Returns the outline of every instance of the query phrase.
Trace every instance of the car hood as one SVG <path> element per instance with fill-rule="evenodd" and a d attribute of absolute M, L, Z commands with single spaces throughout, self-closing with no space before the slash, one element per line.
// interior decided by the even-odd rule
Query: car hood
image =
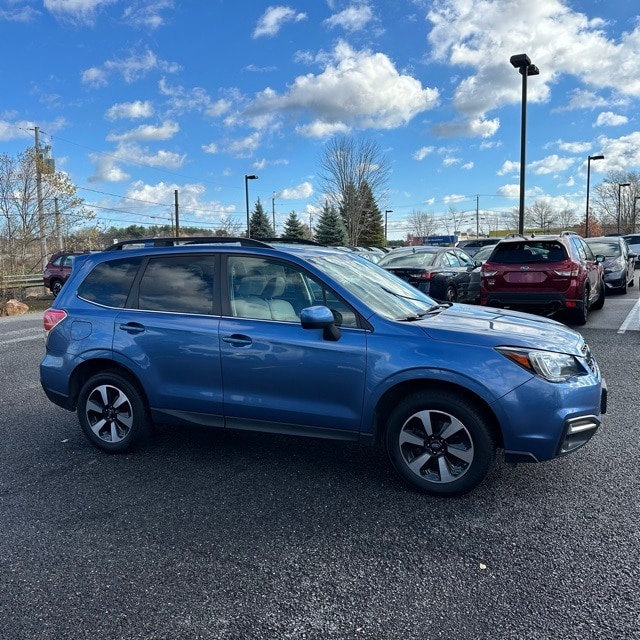
<path fill-rule="evenodd" d="M 514 311 L 459 304 L 455 304 L 436 315 L 432 315 L 420 321 L 420 325 L 429 336 L 435 340 L 465 344 L 492 346 L 515 346 L 536 348 L 578 355 L 583 341 L 581 335 L 572 329 L 556 321 L 547 318 Z"/>

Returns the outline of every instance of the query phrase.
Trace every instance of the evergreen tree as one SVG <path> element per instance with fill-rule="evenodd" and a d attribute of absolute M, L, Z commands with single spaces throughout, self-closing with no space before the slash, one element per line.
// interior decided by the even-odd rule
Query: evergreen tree
<path fill-rule="evenodd" d="M 275 233 L 268 217 L 265 213 L 259 198 L 258 198 L 250 219 L 250 234 L 251 238 L 259 239 L 262 238 L 271 238 L 275 236 Z"/>
<path fill-rule="evenodd" d="M 361 198 L 363 203 L 360 230 L 357 243 L 361 246 L 383 246 L 385 242 L 384 225 L 382 214 L 378 207 L 372 192 L 367 183 L 363 183 Z"/>
<path fill-rule="evenodd" d="M 306 237 L 305 228 L 303 224 L 297 216 L 296 212 L 292 211 L 284 224 L 283 232 L 282 236 L 289 238 L 303 239 Z"/>
<path fill-rule="evenodd" d="M 342 246 L 348 243 L 347 231 L 342 218 L 336 208 L 325 201 L 315 232 L 315 240 L 322 244 L 333 246 Z"/>

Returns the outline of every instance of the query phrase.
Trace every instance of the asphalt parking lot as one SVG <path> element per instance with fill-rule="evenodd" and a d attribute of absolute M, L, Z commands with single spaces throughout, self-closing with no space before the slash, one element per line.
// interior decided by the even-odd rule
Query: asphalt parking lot
<path fill-rule="evenodd" d="M 129 456 L 108 456 L 94 449 L 82 435 L 75 416 L 50 404 L 40 389 L 37 370 L 43 347 L 41 329 L 34 319 L 0 319 L 0 358 L 2 365 L 0 428 L 0 637 L 8 640 L 109 639 L 407 639 L 640 639 L 640 598 L 637 585 L 640 566 L 638 443 L 639 439 L 638 358 L 640 325 L 619 330 L 637 302 L 637 288 L 627 296 L 611 300 L 582 330 L 604 371 L 609 387 L 609 412 L 601 429 L 585 448 L 563 460 L 511 468 L 498 460 L 488 479 L 475 493 L 451 501 L 425 497 L 401 486 L 382 453 L 358 445 L 246 433 L 224 433 L 163 427 L 149 447 Z"/>

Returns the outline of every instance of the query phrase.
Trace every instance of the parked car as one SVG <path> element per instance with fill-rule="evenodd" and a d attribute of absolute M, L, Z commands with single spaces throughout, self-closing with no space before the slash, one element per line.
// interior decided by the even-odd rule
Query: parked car
<path fill-rule="evenodd" d="M 458 243 L 457 247 L 464 250 L 469 255 L 473 257 L 481 248 L 497 244 L 502 239 L 498 237 L 492 237 L 488 238 L 478 238 L 463 240 Z"/>
<path fill-rule="evenodd" d="M 377 264 L 437 300 L 475 303 L 479 300 L 480 292 L 479 284 L 480 278 L 475 261 L 463 250 L 452 247 L 417 246 L 396 249 L 382 258 Z"/>
<path fill-rule="evenodd" d="M 627 242 L 631 251 L 636 254 L 636 266 L 640 266 L 640 234 L 629 234 L 622 236 Z"/>
<path fill-rule="evenodd" d="M 604 267 L 604 278 L 607 291 L 616 291 L 626 295 L 627 288 L 634 285 L 635 266 L 636 254 L 630 250 L 626 240 L 621 237 L 603 237 L 588 237 L 585 240 L 594 254 L 600 254 L 605 256 Z"/>
<path fill-rule="evenodd" d="M 606 386 L 596 362 L 581 334 L 550 319 L 459 304 L 441 304 L 357 254 L 319 246 L 271 245 L 252 239 L 211 239 L 167 246 L 105 251 L 75 258 L 73 273 L 44 317 L 46 352 L 40 366 L 41 385 L 50 401 L 77 414 L 82 429 L 91 444 L 108 453 L 128 452 L 140 446 L 149 435 L 152 422 L 169 422 L 381 444 L 400 477 L 414 489 L 436 495 L 456 496 L 474 489 L 486 477 L 499 447 L 509 462 L 542 462 L 580 449 L 597 431 L 606 408 Z"/>
<path fill-rule="evenodd" d="M 491 255 L 495 247 L 495 243 L 490 245 L 487 245 L 477 250 L 473 255 L 473 260 L 477 263 L 484 263 Z"/>
<path fill-rule="evenodd" d="M 489 259 L 481 266 L 481 305 L 537 312 L 548 315 L 560 312 L 568 312 L 570 321 L 578 325 L 586 324 L 589 310 L 601 308 L 605 301 L 606 290 L 604 282 L 603 255 L 595 256 L 583 238 L 573 232 L 565 232 L 557 235 L 523 237 L 519 236 L 507 238 L 498 243 Z"/>
<path fill-rule="evenodd" d="M 45 267 L 43 275 L 43 285 L 53 293 L 54 297 L 58 295 L 62 287 L 69 277 L 72 271 L 73 261 L 76 256 L 88 252 L 60 251 L 52 255 Z"/>

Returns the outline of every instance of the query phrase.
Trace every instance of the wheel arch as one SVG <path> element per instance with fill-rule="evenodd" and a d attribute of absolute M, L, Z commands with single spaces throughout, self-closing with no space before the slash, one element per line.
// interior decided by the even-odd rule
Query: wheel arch
<path fill-rule="evenodd" d="M 380 444 L 384 437 L 385 430 L 390 414 L 400 401 L 412 394 L 424 391 L 449 392 L 454 394 L 472 404 L 486 419 L 498 448 L 504 448 L 504 441 L 497 417 L 487 402 L 475 392 L 461 385 L 448 381 L 419 379 L 421 380 L 410 380 L 401 382 L 389 389 L 381 396 L 376 406 L 374 418 L 374 432 L 373 436 L 375 444 Z"/>
<path fill-rule="evenodd" d="M 75 369 L 70 379 L 69 388 L 69 392 L 72 406 L 70 410 L 76 410 L 78 398 L 82 388 L 88 379 L 95 375 L 105 373 L 116 373 L 127 379 L 129 382 L 135 386 L 146 406 L 149 407 L 149 401 L 142 384 L 131 370 L 124 366 L 110 359 L 104 358 L 95 358 L 84 362 Z"/>

